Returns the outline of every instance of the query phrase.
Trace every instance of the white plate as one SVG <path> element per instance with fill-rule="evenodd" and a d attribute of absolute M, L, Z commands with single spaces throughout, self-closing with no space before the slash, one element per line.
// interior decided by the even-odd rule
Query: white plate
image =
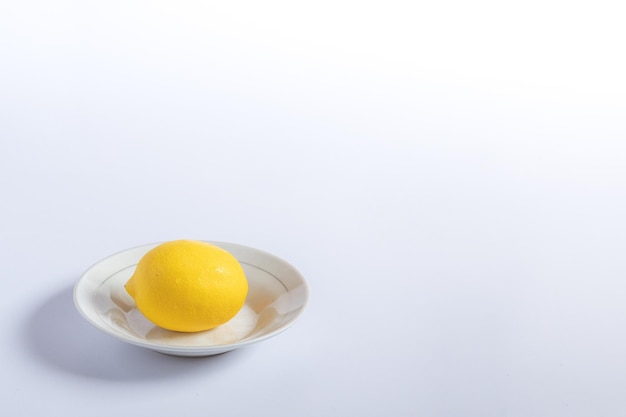
<path fill-rule="evenodd" d="M 248 295 L 244 307 L 232 320 L 212 330 L 194 333 L 182 333 L 165 330 L 148 321 L 139 311 L 123 286 L 133 273 L 136 265 L 143 255 L 160 243 L 146 245 L 126 250 L 104 259 L 85 272 L 74 288 L 74 303 L 81 314 L 96 327 L 126 342 L 163 353 L 180 356 L 209 356 L 225 352 L 272 337 L 288 328 L 302 313 L 308 301 L 308 287 L 303 277 L 293 266 L 270 254 L 249 247 L 223 242 L 209 242 L 228 251 L 236 257 L 244 269 L 249 285 Z"/>

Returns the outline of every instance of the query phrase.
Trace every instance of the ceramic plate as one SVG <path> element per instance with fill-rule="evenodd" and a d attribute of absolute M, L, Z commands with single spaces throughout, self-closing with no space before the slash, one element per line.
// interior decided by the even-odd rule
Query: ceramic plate
<path fill-rule="evenodd" d="M 146 252 L 155 247 L 158 243 L 132 248 L 104 259 L 85 272 L 74 288 L 74 302 L 80 313 L 94 326 L 126 342 L 163 353 L 180 356 L 208 356 L 225 352 L 272 337 L 288 328 L 302 313 L 308 301 L 308 287 L 303 277 L 293 266 L 270 254 L 251 248 L 235 244 L 219 242 L 209 242 L 228 251 L 236 257 L 244 269 L 249 285 L 248 295 L 244 306 L 235 317 L 223 325 L 211 330 L 194 333 L 184 333 L 169 331 L 154 325 L 143 316 L 123 287 L 134 271 L 137 263 Z"/>

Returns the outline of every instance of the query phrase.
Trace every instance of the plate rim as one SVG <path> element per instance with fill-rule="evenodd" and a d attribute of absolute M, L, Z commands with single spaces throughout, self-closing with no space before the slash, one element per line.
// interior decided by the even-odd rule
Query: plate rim
<path fill-rule="evenodd" d="M 286 323 L 266 334 L 246 340 L 220 345 L 190 346 L 170 345 L 162 343 L 148 341 L 117 331 L 110 326 L 106 326 L 89 315 L 84 306 L 92 304 L 81 301 L 82 288 L 89 282 L 94 270 L 105 262 L 129 252 L 143 248 L 153 247 L 168 241 L 162 241 L 139 245 L 118 251 L 95 262 L 83 272 L 73 287 L 73 300 L 75 307 L 84 319 L 98 329 L 126 343 L 163 353 L 180 356 L 209 356 L 237 349 L 269 339 L 283 332 L 293 325 L 302 315 L 308 306 L 310 298 L 310 291 L 308 283 L 300 271 L 287 261 L 267 251 L 236 243 L 210 240 L 197 240 L 221 247 L 228 246 L 251 252 L 266 258 L 270 258 L 289 268 L 294 273 L 303 289 L 303 301 L 298 310 Z M 96 281 L 100 284 L 104 283 L 110 276 Z M 275 276 L 284 287 L 284 282 Z M 238 261 L 248 263 L 249 262 L 238 259 Z"/>

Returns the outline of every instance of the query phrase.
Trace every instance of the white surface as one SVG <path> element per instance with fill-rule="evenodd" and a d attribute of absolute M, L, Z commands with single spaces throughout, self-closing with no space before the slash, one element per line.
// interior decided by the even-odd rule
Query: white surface
<path fill-rule="evenodd" d="M 626 179 L 624 12 L 619 2 L 528 1 L 510 7 L 498 2 L 329 2 L 243 2 L 235 0 L 214 5 L 200 1 L 156 2 L 3 1 L 0 7 L 0 242 L 3 282 L 1 305 L 2 415 L 307 416 L 624 416 L 626 383 L 625 185 Z M 228 241 L 262 249 L 295 264 L 310 283 L 311 301 L 304 315 L 289 331 L 262 343 L 207 359 L 173 358 L 123 343 L 93 328 L 73 309 L 71 288 L 85 269 L 107 255 L 142 243 L 179 238 Z"/>
<path fill-rule="evenodd" d="M 125 250 L 112 255 L 100 261 L 83 274 L 74 288 L 74 304 L 86 320 L 101 330 L 123 341 L 162 353 L 178 356 L 209 356 L 223 353 L 273 337 L 290 327 L 303 312 L 308 301 L 308 288 L 304 278 L 290 263 L 257 249 L 225 242 L 209 242 L 226 250 L 238 260 L 244 271 L 248 284 L 248 291 L 245 304 L 231 320 L 211 330 L 189 333 L 170 331 L 154 325 L 138 309 L 133 299 L 127 292 L 124 287 L 134 272 L 138 262 L 149 251 L 159 244 L 154 243 Z"/>

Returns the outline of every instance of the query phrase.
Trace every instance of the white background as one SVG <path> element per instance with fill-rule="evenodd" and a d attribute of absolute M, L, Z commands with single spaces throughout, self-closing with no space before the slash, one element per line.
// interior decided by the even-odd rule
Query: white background
<path fill-rule="evenodd" d="M 626 14 L 617 1 L 432 2 L 280 1 L 1 1 L 0 6 L 0 253 L 3 289 L 0 293 L 2 415 L 305 416 L 624 416 L 626 383 L 626 189 Z M 141 244 L 180 238 L 229 241 L 269 251 L 295 265 L 308 280 L 312 294 L 308 310 L 290 330 L 265 342 L 214 358 L 188 359 L 170 357 L 125 344 L 93 328 L 80 317 L 72 303 L 71 288 L 88 266 L 115 252 Z"/>

